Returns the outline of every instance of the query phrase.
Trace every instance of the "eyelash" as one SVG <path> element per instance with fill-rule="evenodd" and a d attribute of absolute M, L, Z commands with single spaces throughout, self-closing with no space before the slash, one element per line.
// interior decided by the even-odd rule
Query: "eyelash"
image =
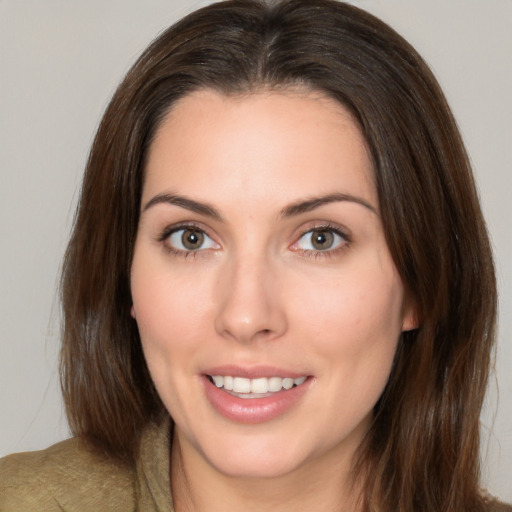
<path fill-rule="evenodd" d="M 342 239 L 341 245 L 333 249 L 321 250 L 315 250 L 295 248 L 292 251 L 308 258 L 329 258 L 334 256 L 347 249 L 351 243 L 351 238 L 346 232 L 339 227 L 330 223 L 319 225 L 315 225 L 301 232 L 294 243 L 290 247 L 296 246 L 305 235 L 319 231 L 323 231 L 332 233 Z M 174 256 L 182 257 L 186 258 L 190 257 L 195 258 L 209 249 L 199 249 L 195 251 L 191 250 L 189 251 L 175 248 L 167 242 L 174 233 L 184 230 L 199 231 L 209 238 L 213 240 L 202 226 L 191 223 L 186 224 L 166 227 L 159 236 L 158 240 L 167 252 Z"/>
<path fill-rule="evenodd" d="M 330 223 L 325 223 L 327 224 L 315 225 L 302 232 L 295 242 L 291 245 L 297 245 L 298 243 L 305 235 L 319 231 L 323 231 L 332 233 L 338 236 L 342 239 L 341 245 L 333 249 L 322 250 L 306 250 L 298 248 L 292 249 L 303 257 L 314 258 L 330 258 L 339 254 L 350 246 L 351 242 L 351 238 L 347 232 L 343 230 L 338 226 Z"/>
<path fill-rule="evenodd" d="M 169 238 L 175 233 L 184 230 L 188 230 L 201 232 L 206 236 L 211 239 L 206 230 L 202 227 L 193 223 L 189 223 L 185 224 L 166 227 L 157 239 L 168 253 L 174 256 L 186 258 L 190 257 L 195 258 L 205 251 L 205 249 L 202 250 L 190 251 L 178 249 L 168 243 Z"/>

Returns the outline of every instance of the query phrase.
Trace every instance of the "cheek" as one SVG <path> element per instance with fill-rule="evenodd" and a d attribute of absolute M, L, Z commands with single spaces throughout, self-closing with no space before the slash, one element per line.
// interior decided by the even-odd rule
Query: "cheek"
<path fill-rule="evenodd" d="M 204 327 L 209 311 L 205 297 L 207 293 L 205 281 L 187 273 L 170 272 L 168 262 L 160 263 L 158 259 L 148 260 L 134 258 L 131 279 L 132 296 L 136 318 L 144 354 L 150 374 L 158 392 L 167 409 L 180 418 L 180 411 L 187 410 L 187 403 L 193 403 L 189 388 L 183 385 L 187 376 L 195 373 L 194 360 L 201 340 L 205 338 Z"/>
<path fill-rule="evenodd" d="M 153 253 L 146 255 L 143 248 L 135 253 L 132 267 L 131 280 L 132 298 L 143 350 L 150 373 L 159 393 L 169 409 L 177 407 L 174 402 L 177 398 L 172 390 L 176 390 L 184 375 L 194 373 L 193 363 L 200 341 L 206 339 L 205 326 L 211 310 L 208 299 L 210 287 L 207 280 L 196 272 L 175 272 L 175 266 L 169 264 L 167 255 L 155 257 Z"/>
<path fill-rule="evenodd" d="M 352 268 L 347 273 L 313 288 L 306 301 L 296 301 L 296 322 L 302 325 L 301 330 L 308 333 L 307 340 L 314 345 L 317 355 L 330 363 L 325 369 L 327 379 L 336 383 L 347 399 L 366 393 L 370 401 L 378 398 L 387 381 L 402 328 L 402 312 L 403 290 L 400 280 L 391 264 L 386 268 L 368 263 L 360 268 Z"/>
<path fill-rule="evenodd" d="M 173 340 L 179 340 L 178 346 L 186 346 L 194 341 L 197 337 L 197 332 L 204 323 L 203 318 L 209 314 L 209 291 L 210 287 L 205 279 L 198 275 L 187 272 L 173 272 L 169 264 L 163 265 L 154 264 L 138 265 L 138 261 L 134 260 L 131 279 L 132 296 L 137 322 L 143 343 L 160 344 L 164 346 L 173 344 Z"/>
<path fill-rule="evenodd" d="M 309 287 L 311 291 L 305 296 L 297 290 L 289 296 L 296 297 L 295 302 L 296 316 L 306 322 L 318 340 L 336 339 L 337 343 L 348 346 L 354 345 L 355 350 L 376 338 L 386 339 L 393 334 L 400 334 L 402 322 L 402 287 L 398 278 L 393 274 L 374 274 L 362 272 L 324 281 L 323 286 L 317 281 L 315 287 Z"/>

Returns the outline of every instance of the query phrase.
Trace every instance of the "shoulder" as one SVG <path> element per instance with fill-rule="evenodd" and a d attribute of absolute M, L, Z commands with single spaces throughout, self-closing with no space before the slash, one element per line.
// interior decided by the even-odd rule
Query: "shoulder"
<path fill-rule="evenodd" d="M 484 499 L 487 506 L 486 509 L 487 512 L 512 512 L 512 505 L 501 502 L 496 499 L 492 496 L 486 492 L 483 492 Z"/>
<path fill-rule="evenodd" d="M 87 448 L 79 439 L 73 438 L 55 445 L 45 450 L 10 455 L 0 460 L 0 511 L 5 512 L 22 510 L 26 512 L 36 511 L 56 511 L 77 512 L 95 510 L 128 511 L 132 510 L 135 502 L 134 493 L 134 480 L 133 471 Z"/>
<path fill-rule="evenodd" d="M 512 512 L 512 505 L 495 500 L 490 502 L 489 501 L 487 511 L 490 512 Z"/>

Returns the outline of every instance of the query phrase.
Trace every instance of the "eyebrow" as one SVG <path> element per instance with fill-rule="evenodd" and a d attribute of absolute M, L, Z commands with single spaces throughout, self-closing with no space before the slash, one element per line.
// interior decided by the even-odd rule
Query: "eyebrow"
<path fill-rule="evenodd" d="M 290 217 L 309 212 L 324 205 L 336 202 L 352 202 L 362 205 L 373 213 L 378 215 L 376 208 L 363 199 L 349 194 L 333 193 L 296 202 L 282 209 L 280 213 L 281 217 Z M 142 210 L 144 212 L 150 208 L 158 204 L 167 204 L 174 205 L 219 221 L 223 221 L 221 214 L 217 209 L 207 203 L 199 202 L 180 195 L 166 193 L 156 195 L 145 204 Z"/>
<path fill-rule="evenodd" d="M 365 200 L 359 197 L 348 194 L 338 193 L 334 193 L 312 198 L 294 203 L 286 207 L 280 212 L 282 217 L 289 217 L 299 215 L 313 210 L 327 204 L 335 202 L 353 202 L 362 205 L 373 213 L 378 215 L 377 209 Z"/>
<path fill-rule="evenodd" d="M 168 204 L 175 205 L 204 216 L 212 218 L 219 221 L 223 220 L 218 210 L 209 204 L 196 201 L 179 195 L 171 194 L 160 194 L 155 196 L 146 203 L 142 210 L 144 212 L 150 208 L 158 204 Z"/>

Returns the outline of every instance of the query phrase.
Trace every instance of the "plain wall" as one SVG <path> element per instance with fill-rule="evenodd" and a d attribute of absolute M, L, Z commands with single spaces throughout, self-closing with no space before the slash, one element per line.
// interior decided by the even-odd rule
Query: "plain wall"
<path fill-rule="evenodd" d="M 57 289 L 59 268 L 69 230 L 88 149 L 102 113 L 114 89 L 135 58 L 158 32 L 196 7 L 210 3 L 181 0 L 90 0 L 81 3 L 62 0 L 0 0 L 0 291 L 0 456 L 15 451 L 39 449 L 69 436 L 58 389 L 57 360 L 59 336 Z M 473 163 L 496 255 L 500 293 L 500 327 L 497 365 L 483 417 L 485 439 L 483 445 L 484 479 L 489 491 L 512 503 L 512 241 L 512 2 L 508 0 L 361 0 L 351 2 L 383 18 L 409 40 L 430 64 L 444 88 L 460 126 Z"/>

